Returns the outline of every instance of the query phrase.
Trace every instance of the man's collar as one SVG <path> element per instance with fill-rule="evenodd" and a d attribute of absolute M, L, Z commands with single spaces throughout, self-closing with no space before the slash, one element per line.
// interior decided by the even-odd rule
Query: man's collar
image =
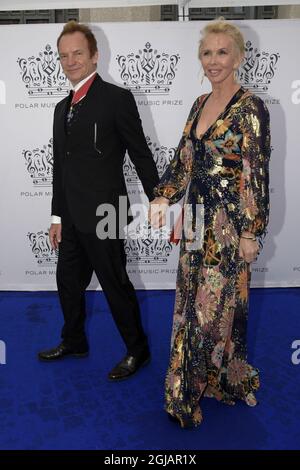
<path fill-rule="evenodd" d="M 70 83 L 70 89 L 74 91 L 74 92 L 78 91 L 81 87 L 82 86 L 94 75 L 98 72 L 95 71 L 93 72 L 87 77 L 82 80 L 74 86 Z"/>

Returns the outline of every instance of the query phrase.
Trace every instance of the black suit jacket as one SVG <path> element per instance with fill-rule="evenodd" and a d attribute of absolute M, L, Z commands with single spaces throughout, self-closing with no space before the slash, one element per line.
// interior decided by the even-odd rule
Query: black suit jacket
<path fill-rule="evenodd" d="M 64 217 L 66 204 L 73 223 L 81 231 L 87 233 L 95 233 L 96 225 L 99 219 L 96 215 L 96 210 L 100 203 L 112 203 L 118 210 L 119 196 L 123 195 L 128 198 L 123 172 L 123 163 L 125 154 L 127 150 L 149 199 L 153 199 L 153 188 L 158 182 L 158 173 L 150 150 L 146 142 L 136 104 L 131 92 L 104 81 L 97 75 L 81 105 L 77 115 L 72 120 L 70 126 L 66 127 L 66 117 L 70 104 L 70 96 L 57 103 L 54 114 L 53 145 L 54 164 L 53 169 L 53 184 L 52 215 Z"/>

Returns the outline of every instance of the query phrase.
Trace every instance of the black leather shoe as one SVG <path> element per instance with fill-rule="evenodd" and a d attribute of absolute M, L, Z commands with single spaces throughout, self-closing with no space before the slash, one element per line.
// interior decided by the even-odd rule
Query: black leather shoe
<path fill-rule="evenodd" d="M 136 357 L 131 355 L 126 355 L 111 371 L 108 376 L 109 380 L 114 381 L 118 381 L 126 379 L 134 374 L 143 366 L 144 366 L 150 362 L 150 353 L 148 352 Z"/>
<path fill-rule="evenodd" d="M 61 344 L 54 348 L 49 350 L 43 351 L 38 353 L 38 358 L 43 361 L 50 361 L 59 360 L 68 357 L 73 356 L 71 357 L 82 358 L 88 356 L 88 350 L 75 350 L 71 349 L 63 343 L 61 343 Z"/>

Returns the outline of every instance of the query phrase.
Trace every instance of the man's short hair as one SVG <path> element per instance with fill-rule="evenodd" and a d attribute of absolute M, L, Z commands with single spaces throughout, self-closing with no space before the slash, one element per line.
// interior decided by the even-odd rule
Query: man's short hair
<path fill-rule="evenodd" d="M 65 24 L 65 25 L 57 40 L 57 49 L 59 49 L 59 43 L 62 37 L 67 34 L 72 34 L 76 32 L 80 32 L 84 35 L 88 42 L 88 45 L 91 58 L 98 50 L 96 38 L 91 30 L 87 25 L 79 23 L 73 20 L 72 20 Z"/>

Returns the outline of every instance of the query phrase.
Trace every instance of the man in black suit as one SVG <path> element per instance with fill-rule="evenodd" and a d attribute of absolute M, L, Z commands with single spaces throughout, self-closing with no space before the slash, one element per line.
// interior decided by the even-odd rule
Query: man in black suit
<path fill-rule="evenodd" d="M 56 105 L 54 116 L 53 141 L 54 165 L 53 170 L 52 222 L 49 234 L 51 244 L 54 249 L 59 248 L 57 271 L 57 285 L 64 318 L 61 344 L 54 348 L 39 353 L 39 359 L 46 361 L 58 360 L 69 356 L 82 357 L 87 355 L 89 349 L 84 327 L 85 319 L 85 290 L 90 282 L 94 270 L 108 302 L 115 322 L 127 349 L 127 354 L 109 373 L 110 380 L 120 380 L 128 377 L 149 361 L 150 356 L 147 339 L 143 330 L 136 294 L 126 272 L 126 259 L 122 234 L 122 223 L 116 222 L 120 230 L 116 235 L 113 223 L 104 234 L 95 229 L 99 220 L 96 214 L 98 206 L 102 215 L 101 204 L 111 204 L 118 218 L 124 219 L 124 214 L 119 213 L 119 197 L 128 198 L 123 172 L 123 162 L 126 150 L 135 166 L 149 200 L 153 199 L 152 190 L 158 182 L 157 170 L 144 136 L 137 108 L 133 96 L 129 91 L 103 81 L 96 72 L 98 56 L 96 39 L 88 27 L 72 21 L 66 24 L 58 39 L 57 44 L 62 67 L 75 91 Z"/>

